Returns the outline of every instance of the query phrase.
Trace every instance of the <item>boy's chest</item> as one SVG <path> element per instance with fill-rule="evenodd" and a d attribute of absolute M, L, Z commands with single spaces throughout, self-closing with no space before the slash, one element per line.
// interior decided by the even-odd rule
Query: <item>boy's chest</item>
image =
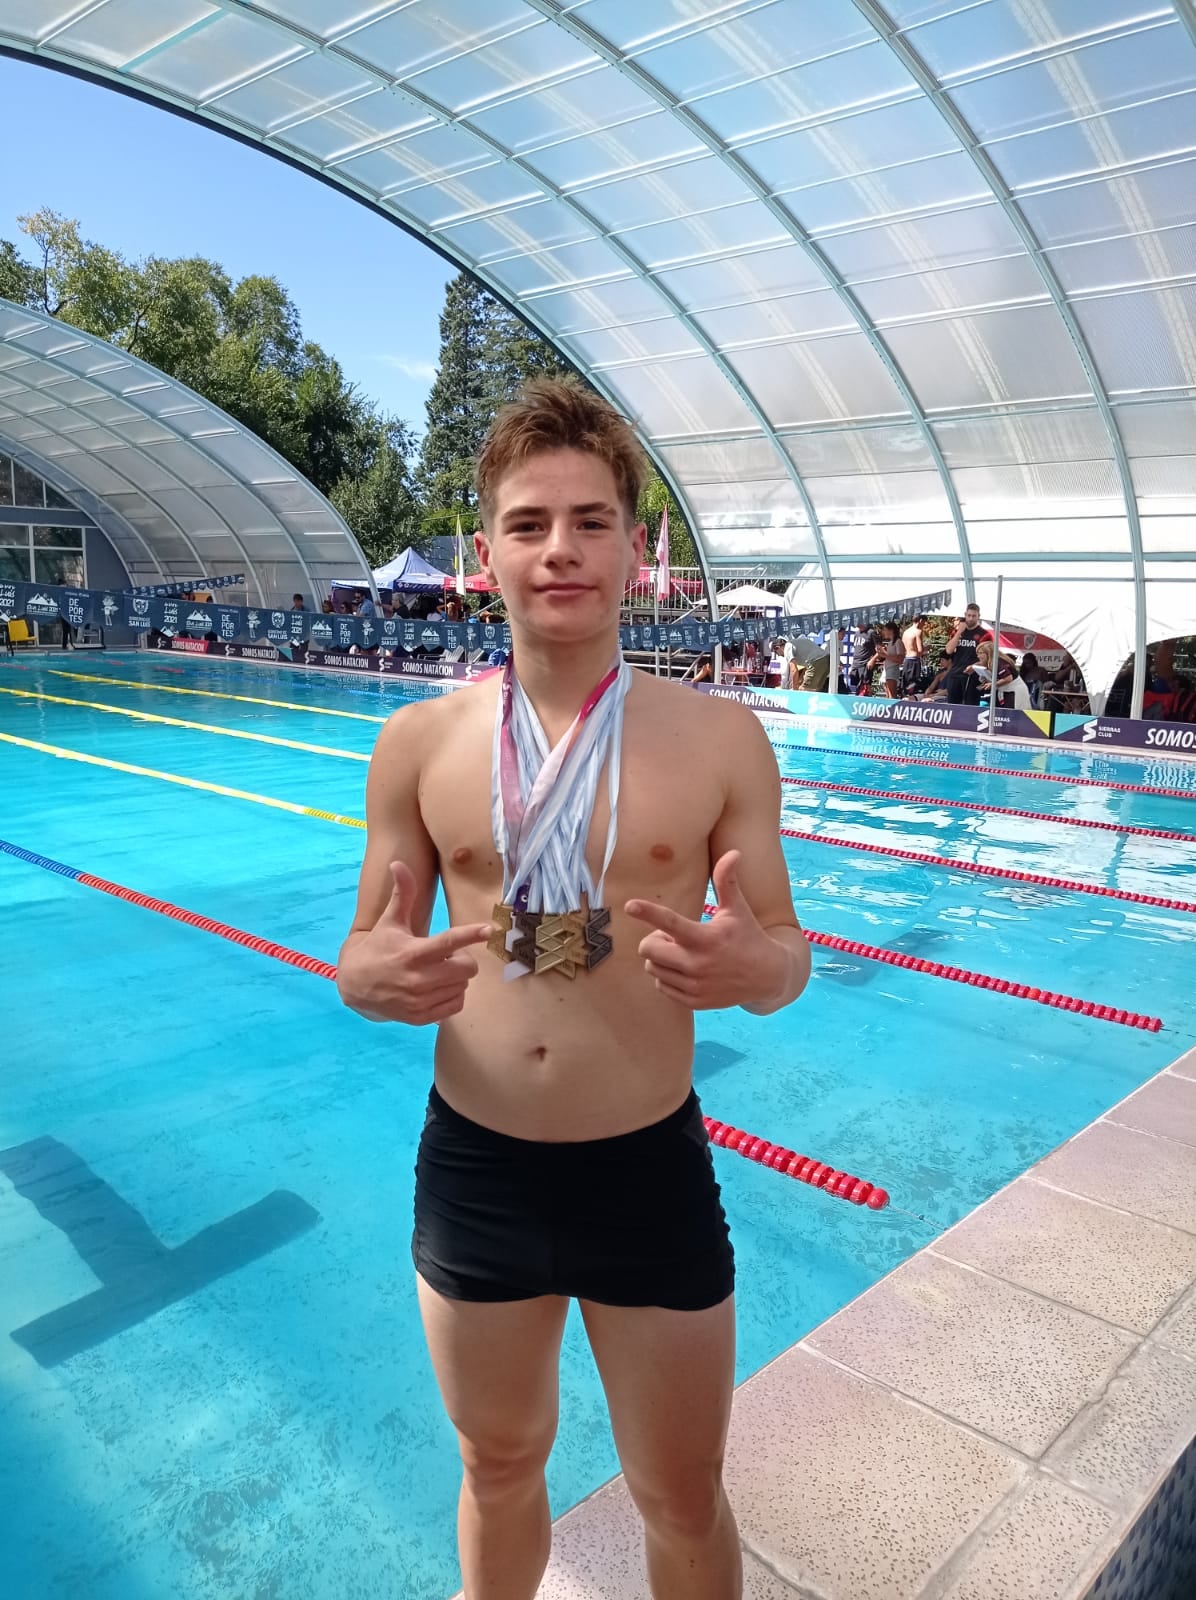
<path fill-rule="evenodd" d="M 617 806 L 617 838 L 608 876 L 624 892 L 650 896 L 654 888 L 697 874 L 704 884 L 709 865 L 710 839 L 724 805 L 723 785 L 717 775 L 706 770 L 699 756 L 670 733 L 650 739 L 625 734 Z M 490 748 L 447 751 L 426 764 L 420 792 L 421 813 L 439 856 L 443 877 L 492 886 L 503 872 L 493 835 Z M 587 861 L 595 878 L 601 873 L 610 816 L 608 772 L 599 775 L 588 836 Z"/>

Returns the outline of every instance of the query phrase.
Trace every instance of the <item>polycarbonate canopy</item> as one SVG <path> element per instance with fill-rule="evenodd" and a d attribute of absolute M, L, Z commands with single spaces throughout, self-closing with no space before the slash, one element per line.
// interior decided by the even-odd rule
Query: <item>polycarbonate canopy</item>
<path fill-rule="evenodd" d="M 825 596 L 885 564 L 907 593 L 948 578 L 981 593 L 998 566 L 1033 595 L 1085 580 L 1131 646 L 1162 627 L 1196 539 L 1196 0 L 552 0 L 0 0 L 0 48 L 109 80 L 256 141 L 371 203 L 469 268 L 549 336 L 636 420 L 681 497 L 711 561 L 809 561 Z"/>
<path fill-rule="evenodd" d="M 352 533 L 325 498 L 284 459 L 228 415 L 170 377 L 100 339 L 40 313 L 0 300 L 0 449 L 37 472 L 94 518 L 114 545 L 134 584 L 244 573 L 249 600 L 269 605 L 300 591 L 311 606 L 333 578 L 370 580 L 368 565 Z"/>

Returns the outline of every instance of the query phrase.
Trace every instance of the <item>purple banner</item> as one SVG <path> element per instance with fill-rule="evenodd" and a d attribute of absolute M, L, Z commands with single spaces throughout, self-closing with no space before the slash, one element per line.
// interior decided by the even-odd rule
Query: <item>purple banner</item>
<path fill-rule="evenodd" d="M 1089 747 L 1114 746 L 1180 754 L 1196 754 L 1196 725 L 1124 718 L 1086 717 L 1068 714 L 1056 716 L 1056 739 Z"/>
<path fill-rule="evenodd" d="M 301 666 L 401 678 L 418 678 L 427 681 L 466 681 L 475 676 L 484 675 L 486 669 L 472 675 L 463 662 L 447 662 L 421 658 L 393 658 L 380 654 L 353 654 L 331 651 L 307 650 L 297 646 L 292 653 L 282 653 L 271 644 L 246 645 L 231 643 L 202 645 L 198 642 L 174 640 L 170 642 L 174 649 L 191 649 L 231 659 L 262 661 L 285 666 Z"/>

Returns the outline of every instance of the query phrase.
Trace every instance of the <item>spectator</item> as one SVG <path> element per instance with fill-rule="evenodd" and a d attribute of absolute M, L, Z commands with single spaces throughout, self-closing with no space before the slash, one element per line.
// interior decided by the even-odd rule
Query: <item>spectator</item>
<path fill-rule="evenodd" d="M 306 609 L 305 602 L 303 595 L 299 593 L 295 593 L 292 597 L 291 611 L 303 611 Z"/>
<path fill-rule="evenodd" d="M 1043 686 L 1049 682 L 1048 674 L 1039 662 L 1036 653 L 1025 651 L 1020 664 L 1019 674 L 1026 687 L 1031 709 L 1042 709 Z"/>
<path fill-rule="evenodd" d="M 1089 704 L 1081 672 L 1070 653 L 1065 653 L 1059 667 L 1047 676 L 1048 689 L 1044 686 L 1043 704 L 1045 709 L 1082 714 L 1088 714 Z"/>
<path fill-rule="evenodd" d="M 763 680 L 765 687 L 781 688 L 787 680 L 788 674 L 785 656 L 786 640 L 778 637 L 772 643 L 769 656 L 765 662 Z"/>
<path fill-rule="evenodd" d="M 876 649 L 868 664 L 869 670 L 875 667 L 882 668 L 885 693 L 888 699 L 900 699 L 903 663 L 905 658 L 905 649 L 901 636 L 900 626 L 896 623 L 887 623 L 882 626 Z"/>
<path fill-rule="evenodd" d="M 866 695 L 871 692 L 869 673 L 871 663 L 876 654 L 879 643 L 879 636 L 873 627 L 858 629 L 853 642 L 849 683 L 852 693 Z"/>
<path fill-rule="evenodd" d="M 945 647 L 944 655 L 948 662 L 945 683 L 948 702 L 955 704 L 978 705 L 980 696 L 980 678 L 967 670 L 976 664 L 978 644 L 991 638 L 990 632 L 982 626 L 978 605 L 973 602 L 967 606 L 965 616 L 956 626 Z"/>
<path fill-rule="evenodd" d="M 377 619 L 377 609 L 374 601 L 368 592 L 360 596 L 356 611 L 357 616 Z"/>
<path fill-rule="evenodd" d="M 918 614 L 902 634 L 902 643 L 906 652 L 902 667 L 901 687 L 905 694 L 916 694 L 922 689 L 926 676 L 926 647 L 925 630 L 928 619 L 924 614 Z"/>
<path fill-rule="evenodd" d="M 992 678 L 994 647 L 991 639 L 978 642 L 975 662 L 964 670 L 982 686 L 978 693 L 978 698 L 992 699 Z M 1011 685 L 1017 673 L 1013 662 L 1005 655 L 999 654 L 997 658 L 997 678 L 996 689 L 999 704 L 1000 691 Z"/>
<path fill-rule="evenodd" d="M 696 659 L 692 681 L 696 683 L 713 681 L 713 669 L 711 656 L 707 654 L 701 654 Z"/>

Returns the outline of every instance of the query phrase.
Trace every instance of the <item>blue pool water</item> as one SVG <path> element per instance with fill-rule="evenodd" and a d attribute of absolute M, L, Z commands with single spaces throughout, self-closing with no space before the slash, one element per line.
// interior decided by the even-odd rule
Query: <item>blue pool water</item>
<path fill-rule="evenodd" d="M 329 982 L 1 854 L 4 1044 L 0 1128 L 0 1531 L 10 1600 L 160 1600 L 160 1596 L 440 1600 L 454 1592 L 455 1451 L 421 1343 L 408 1249 L 412 1162 L 431 1070 L 430 1032 L 369 1026 L 343 1011 Z M 812 928 L 1163 1017 L 1162 1034 L 1140 1032 L 818 949 L 812 987 L 793 1012 L 759 1020 L 740 1013 L 699 1014 L 696 1075 L 707 1113 L 881 1182 L 894 1198 L 887 1212 L 860 1211 L 721 1151 L 715 1155 L 739 1258 L 740 1376 L 746 1376 L 1193 1042 L 1192 916 L 790 840 L 785 847 L 799 914 Z M 783 773 L 908 793 L 896 801 L 786 787 L 787 826 L 1196 901 L 1196 842 L 1164 842 L 941 807 L 938 796 L 1196 833 L 1193 800 L 1119 793 L 1101 779 L 1196 790 L 1196 766 L 848 730 L 832 735 L 769 718 Z M 349 918 L 364 838 L 357 829 L 0 741 L 0 839 L 332 962 Z M 0 734 L 360 817 L 367 753 L 399 693 L 392 685 L 174 660 L 83 654 L 2 665 Z M 550 1467 L 556 1513 L 616 1471 L 595 1371 L 575 1324 L 563 1355 L 561 1436 Z M 66 1320 L 75 1353 L 41 1365 L 21 1330 L 82 1299 Z M 348 752 L 324 754 L 130 718 L 134 710 Z M 993 767 L 1083 774 L 1085 788 L 993 774 Z M 222 697 L 232 694 L 287 700 L 298 710 Z M 238 1263 L 228 1236 L 261 1244 Z"/>

